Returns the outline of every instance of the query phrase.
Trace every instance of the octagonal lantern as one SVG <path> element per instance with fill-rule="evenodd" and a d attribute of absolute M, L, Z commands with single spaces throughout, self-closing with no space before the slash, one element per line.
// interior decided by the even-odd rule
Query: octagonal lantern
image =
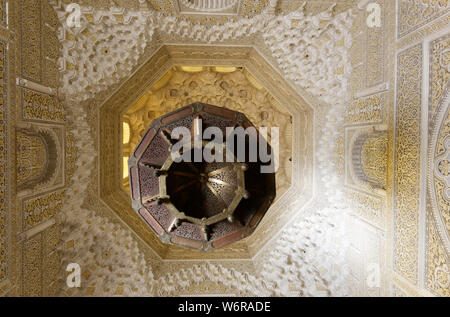
<path fill-rule="evenodd" d="M 247 129 L 253 126 L 244 114 L 227 109 L 200 103 L 195 103 L 159 118 L 152 122 L 128 161 L 129 169 L 132 205 L 134 209 L 155 233 L 162 242 L 189 248 L 207 251 L 218 249 L 249 236 L 255 229 L 275 199 L 275 170 L 263 171 L 262 167 L 271 163 L 263 163 L 259 156 L 251 155 L 251 144 L 257 144 L 259 150 L 262 144 L 271 156 L 271 147 L 260 133 L 255 129 Z M 229 130 L 245 133 L 240 140 L 245 143 L 245 155 L 235 155 L 239 141 L 239 133 L 235 133 L 235 142 L 226 143 Z M 173 132 L 177 127 L 189 132 L 190 138 L 187 142 Z M 209 128 L 215 128 L 221 131 L 219 140 L 204 132 Z M 206 147 L 213 154 L 213 158 L 204 158 Z"/>

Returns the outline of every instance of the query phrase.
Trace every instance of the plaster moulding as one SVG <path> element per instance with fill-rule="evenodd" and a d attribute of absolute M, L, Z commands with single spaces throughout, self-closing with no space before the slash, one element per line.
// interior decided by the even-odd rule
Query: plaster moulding
<path fill-rule="evenodd" d="M 255 43 L 269 52 L 279 70 L 287 80 L 298 88 L 314 95 L 323 102 L 334 104 L 337 99 L 347 99 L 347 90 L 352 70 L 349 55 L 353 40 L 350 31 L 355 15 L 352 10 L 336 13 L 334 4 L 322 12 L 307 13 L 304 5 L 297 10 L 284 14 L 274 15 L 270 5 L 264 12 L 253 17 L 242 17 L 211 26 L 201 24 L 179 16 L 165 16 L 158 12 L 143 8 L 135 11 L 112 8 L 108 10 L 93 10 L 88 7 L 82 7 L 81 28 L 73 28 L 67 27 L 68 14 L 60 1 L 53 0 L 53 4 L 63 26 L 59 38 L 63 47 L 63 57 L 60 62 L 63 78 L 63 86 L 60 92 L 69 100 L 80 102 L 93 98 L 99 93 L 129 77 L 138 66 L 139 60 L 156 36 L 166 43 L 232 45 L 243 41 Z"/>
<path fill-rule="evenodd" d="M 169 46 L 162 47 L 99 108 L 99 136 L 100 157 L 99 161 L 100 179 L 100 198 L 123 220 L 163 259 L 251 259 L 265 244 L 270 238 L 277 234 L 299 209 L 298 207 L 309 201 L 313 193 L 313 131 L 314 111 L 256 51 L 251 47 Z M 121 115 L 129 105 L 134 104 L 152 85 L 160 80 L 172 67 L 179 65 L 216 65 L 245 67 L 293 116 L 293 141 L 292 184 L 290 189 L 274 203 L 253 235 L 242 241 L 225 248 L 207 254 L 162 244 L 149 228 L 139 225 L 143 222 L 131 207 L 129 195 L 122 186 L 121 145 L 120 125 Z M 294 201 L 298 202 L 295 209 L 290 207 Z"/>

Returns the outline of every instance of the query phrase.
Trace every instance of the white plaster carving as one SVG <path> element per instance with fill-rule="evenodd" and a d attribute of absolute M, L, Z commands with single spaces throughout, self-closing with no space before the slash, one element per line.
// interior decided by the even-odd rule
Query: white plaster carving
<path fill-rule="evenodd" d="M 206 262 L 190 265 L 186 261 L 185 268 L 154 277 L 153 263 L 148 263 L 129 230 L 122 226 L 113 224 L 95 211 L 82 208 L 80 199 L 86 191 L 97 151 L 85 120 L 86 114 L 75 103 L 70 107 L 73 115 L 79 158 L 73 179 L 75 184 L 68 190 L 68 198 L 64 208 L 64 245 L 61 249 L 63 263 L 76 262 L 87 271 L 84 287 L 80 289 L 64 290 L 64 294 L 104 296 L 113 295 L 178 295 L 191 285 L 206 280 L 224 284 L 230 288 L 239 288 L 243 294 L 258 296 L 289 295 L 316 296 L 341 296 L 349 294 L 347 283 L 349 271 L 345 259 L 348 243 L 345 238 L 345 224 L 342 217 L 347 211 L 329 155 L 333 151 L 335 123 L 342 119 L 343 107 L 351 68 L 347 51 L 352 41 L 349 30 L 352 23 L 352 11 L 335 15 L 332 8 L 318 15 L 306 15 L 302 9 L 282 16 L 274 16 L 266 12 L 253 18 L 242 18 L 209 28 L 174 17 L 165 17 L 146 10 L 125 13 L 122 20 L 117 18 L 117 10 L 89 12 L 84 7 L 83 16 L 92 15 L 90 23 L 85 17 L 81 30 L 63 30 L 60 37 L 64 47 L 63 70 L 64 81 L 62 92 L 71 102 L 86 100 L 130 75 L 140 56 L 156 30 L 178 35 L 187 42 L 228 43 L 237 38 L 248 38 L 259 33 L 276 60 L 283 74 L 294 83 L 334 106 L 328 115 L 328 122 L 323 128 L 322 137 L 317 148 L 317 155 L 321 178 L 326 187 L 322 197 L 327 197 L 332 207 L 313 208 L 284 229 L 276 239 L 276 248 L 263 252 L 265 263 L 259 273 L 242 271 Z M 65 18 L 65 11 L 55 5 L 61 19 Z"/>
<path fill-rule="evenodd" d="M 136 66 L 139 58 L 156 32 L 180 37 L 184 43 L 231 43 L 235 40 L 244 38 L 249 40 L 258 34 L 264 39 L 262 44 L 271 51 L 278 64 L 279 68 L 286 78 L 331 105 L 338 98 L 346 98 L 351 68 L 348 51 L 352 44 L 352 39 L 349 31 L 354 17 L 351 10 L 335 15 L 333 5 L 326 11 L 313 15 L 305 13 L 304 6 L 297 11 L 282 15 L 269 14 L 273 8 L 269 8 L 263 13 L 251 18 L 242 17 L 235 21 L 230 20 L 222 25 L 208 26 L 194 23 L 176 16 L 167 16 L 147 10 L 133 11 L 125 11 L 114 8 L 107 10 L 91 12 L 89 8 L 82 8 L 83 24 L 81 30 L 72 30 L 64 23 L 65 28 L 60 33 L 60 39 L 63 45 L 63 59 L 62 63 L 64 83 L 62 93 L 74 100 L 81 101 L 91 98 L 97 93 L 102 91 L 128 77 Z M 67 14 L 61 5 L 54 5 L 62 22 Z M 86 16 L 91 16 L 90 22 L 86 21 Z M 116 18 L 122 14 L 123 18 Z"/>
<path fill-rule="evenodd" d="M 96 211 L 82 208 L 80 199 L 86 191 L 91 171 L 95 166 L 94 160 L 97 153 L 90 135 L 84 112 L 80 107 L 72 107 L 76 137 L 79 154 L 76 171 L 73 177 L 75 184 L 68 191 L 68 196 L 63 210 L 64 218 L 63 245 L 60 250 L 62 257 L 63 266 L 68 263 L 78 263 L 84 271 L 89 272 L 84 276 L 83 287 L 78 289 L 64 289 L 62 294 L 73 296 L 89 295 L 98 296 L 115 296 L 119 289 L 122 296 L 173 296 L 182 294 L 190 286 L 206 281 L 220 283 L 231 289 L 238 289 L 241 294 L 256 296 L 345 296 L 349 294 L 346 284 L 349 272 L 345 259 L 348 244 L 345 240 L 346 229 L 343 217 L 345 211 L 340 208 L 313 208 L 299 216 L 295 222 L 284 229 L 275 242 L 276 248 L 268 250 L 262 255 L 264 264 L 259 274 L 241 271 L 237 268 L 227 268 L 206 261 L 200 264 L 192 264 L 186 263 L 184 268 L 156 277 L 151 267 L 158 263 L 148 263 L 129 230 L 119 225 L 113 224 L 106 218 L 98 215 Z M 290 208 L 301 209 L 294 203 Z M 73 244 L 73 248 L 66 248 L 69 244 Z M 292 284 L 296 286 L 295 290 L 291 289 Z M 61 279 L 65 278 L 64 271 Z"/>

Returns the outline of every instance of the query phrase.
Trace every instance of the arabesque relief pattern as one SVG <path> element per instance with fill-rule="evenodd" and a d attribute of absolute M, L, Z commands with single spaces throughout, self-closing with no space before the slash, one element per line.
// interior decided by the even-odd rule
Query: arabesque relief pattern
<path fill-rule="evenodd" d="M 38 135 L 32 135 L 19 131 L 16 134 L 18 147 L 16 152 L 17 158 L 17 185 L 19 186 L 39 180 L 45 173 L 47 166 L 48 157 L 45 141 Z"/>
<path fill-rule="evenodd" d="M 59 22 L 55 12 L 46 0 L 21 1 L 8 1 L 8 11 L 5 10 L 6 1 L 1 1 L 0 38 L 1 64 L 1 95 L 0 120 L 3 125 L 0 129 L 1 141 L 1 158 L 0 219 L 0 294 L 14 296 L 56 296 L 59 292 L 59 287 L 54 282 L 61 265 L 56 251 L 59 238 L 51 239 L 60 229 L 57 224 L 64 198 L 65 186 L 64 178 L 66 161 L 70 162 L 71 158 L 66 156 L 64 151 L 66 122 L 64 107 L 56 95 L 56 89 L 60 84 L 60 75 L 57 62 L 60 56 L 60 45 L 57 34 Z"/>
<path fill-rule="evenodd" d="M 448 34 L 431 42 L 429 47 L 430 83 L 428 106 L 428 114 L 430 125 L 428 152 L 428 169 L 427 173 L 428 183 L 427 224 L 426 239 L 427 243 L 426 272 L 426 286 L 431 291 L 442 296 L 450 296 L 450 167 L 450 58 L 450 38 Z"/>
<path fill-rule="evenodd" d="M 395 172 L 400 172 L 394 175 L 394 210 L 395 214 L 394 241 L 394 271 L 406 278 L 406 282 L 398 278 L 393 279 L 408 295 L 417 296 L 423 294 L 430 295 L 448 296 L 450 274 L 448 270 L 449 262 L 449 250 L 448 229 L 445 222 L 448 204 L 442 196 L 445 192 L 445 140 L 449 133 L 446 114 L 448 110 L 449 71 L 445 63 L 448 46 L 448 31 L 448 26 L 450 5 L 448 1 L 405 1 L 398 1 L 398 35 L 397 49 L 398 55 L 398 74 L 396 122 Z M 421 143 L 425 136 L 428 140 L 427 151 Z M 408 104 L 409 114 L 401 110 Z M 404 175 L 401 170 L 410 170 L 409 176 Z M 407 239 L 401 242 L 397 238 L 403 236 Z M 422 87 L 426 91 L 428 95 L 422 95 Z M 406 192 L 398 197 L 398 190 Z M 402 209 L 410 217 L 404 217 Z"/>
<path fill-rule="evenodd" d="M 394 269 L 415 284 L 418 280 L 418 229 L 420 196 L 420 166 L 421 160 L 420 156 L 421 150 L 420 145 L 421 125 L 422 84 L 423 68 L 422 61 L 423 51 L 423 44 L 418 44 L 398 54 L 397 95 L 396 124 L 396 147 L 394 195 L 395 199 L 394 205 L 395 221 Z"/>
<path fill-rule="evenodd" d="M 406 35 L 449 12 L 450 12 L 450 2 L 447 0 L 398 0 L 399 17 L 398 22 L 398 38 L 404 37 Z"/>
<path fill-rule="evenodd" d="M 0 230 L 0 282 L 6 278 L 7 274 L 7 260 L 9 252 L 9 249 L 7 245 L 8 241 L 7 230 L 6 230 L 8 223 L 7 192 L 8 184 L 7 186 L 8 179 L 6 173 L 8 173 L 8 162 L 7 153 L 8 155 L 7 146 L 8 142 L 7 131 L 7 87 L 5 84 L 7 72 L 6 73 L 7 58 L 6 43 L 0 40 L 0 119 L 0 149 L 1 147 L 0 156 L 0 226 L 3 230 Z"/>

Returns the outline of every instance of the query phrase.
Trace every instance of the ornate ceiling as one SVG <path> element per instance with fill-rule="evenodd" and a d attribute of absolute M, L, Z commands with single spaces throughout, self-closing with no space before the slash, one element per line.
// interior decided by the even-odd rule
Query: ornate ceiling
<path fill-rule="evenodd" d="M 257 127 L 280 127 L 280 155 L 283 159 L 279 163 L 279 170 L 277 174 L 277 196 L 281 197 L 286 190 L 290 187 L 292 170 L 292 130 L 291 115 L 285 107 L 280 103 L 244 68 L 230 67 L 176 66 L 170 70 L 133 105 L 122 113 L 122 127 L 130 130 L 126 133 L 122 133 L 124 139 L 122 146 L 123 155 L 122 162 L 126 162 L 145 132 L 151 121 L 165 114 L 197 101 L 215 105 L 220 105 L 227 108 L 245 113 L 253 124 Z M 125 189 L 129 188 L 127 173 L 128 168 L 122 169 Z"/>
<path fill-rule="evenodd" d="M 0 222 L 0 234 L 0 295 L 39 296 L 71 295 L 90 296 L 206 295 L 211 294 L 301 296 L 450 296 L 449 189 L 449 39 L 450 5 L 448 1 L 408 0 L 338 1 L 318 0 L 298 1 L 294 0 L 224 1 L 226 8 L 194 6 L 183 1 L 80 0 L 80 27 L 68 27 L 66 7 L 70 0 L 0 1 Z M 280 126 L 282 147 L 280 170 L 276 176 L 279 195 L 254 234 L 244 240 L 208 254 L 162 244 L 131 208 L 124 163 L 152 119 L 193 102 L 212 103 L 245 113 L 256 126 Z M 65 283 L 68 263 L 78 263 L 82 268 L 82 288 L 70 288 Z M 369 1 L 380 8 L 381 27 L 370 27 L 367 21 L 374 12 L 365 11 Z M 380 272 L 380 279 L 372 280 L 373 272 Z"/>
<path fill-rule="evenodd" d="M 177 46 L 164 46 L 136 73 L 101 106 L 92 121 L 100 124 L 94 134 L 99 139 L 100 149 L 99 172 L 100 180 L 98 184 L 100 193 L 100 198 L 108 205 L 145 240 L 160 257 L 173 259 L 182 258 L 198 259 L 205 258 L 251 258 L 264 244 L 275 233 L 290 219 L 292 213 L 286 211 L 286 206 L 295 196 L 299 203 L 306 203 L 312 196 L 312 170 L 308 167 L 313 165 L 312 140 L 312 109 L 262 58 L 255 50 L 247 47 L 229 47 L 225 48 L 203 47 L 200 54 L 197 46 Z M 157 114 L 161 103 L 167 106 L 168 111 L 183 107 L 187 103 L 195 102 L 195 99 L 190 100 L 186 93 L 193 93 L 192 97 L 198 96 L 200 87 L 205 88 L 205 94 L 200 101 L 208 101 L 247 113 L 257 126 L 263 124 L 265 116 L 261 116 L 259 110 L 267 110 L 268 116 L 266 120 L 281 125 L 280 142 L 287 147 L 282 150 L 282 157 L 277 178 L 280 182 L 277 200 L 268 213 L 254 235 L 229 247 L 206 254 L 166 246 L 161 244 L 151 231 L 140 224 L 140 220 L 131 209 L 128 189 L 124 189 L 123 174 L 123 155 L 118 151 L 123 145 L 123 137 L 119 134 L 124 120 L 133 120 L 133 113 L 139 113 L 139 108 L 150 117 Z M 240 67 L 244 69 L 229 73 L 217 72 L 215 67 L 205 67 L 201 72 L 193 73 L 177 70 L 180 65 L 195 67 L 206 64 L 225 65 L 229 67 Z M 129 122 L 131 131 L 142 131 L 143 127 L 139 120 Z M 170 97 L 171 88 L 182 89 L 184 93 L 180 96 Z M 248 82 L 254 78 L 258 78 L 266 86 L 262 86 L 255 81 Z M 241 97 L 241 90 L 247 90 L 247 98 Z M 258 98 L 265 102 L 255 108 Z M 196 87 L 189 85 L 195 80 L 199 81 Z M 210 84 L 201 85 L 208 77 Z M 228 97 L 223 97 L 224 86 Z M 226 48 L 231 54 L 224 54 Z M 296 148 L 298 155 L 292 155 Z M 284 90 L 274 88 L 284 86 Z M 282 111 L 275 112 L 276 107 Z M 189 88 L 182 84 L 187 83 Z"/>

